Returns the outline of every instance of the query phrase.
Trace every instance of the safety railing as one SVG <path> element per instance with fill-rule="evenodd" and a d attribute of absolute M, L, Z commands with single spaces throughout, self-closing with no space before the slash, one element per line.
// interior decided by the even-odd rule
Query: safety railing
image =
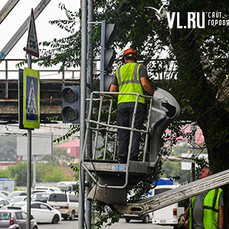
<path fill-rule="evenodd" d="M 150 111 L 148 113 L 147 120 L 144 126 L 144 129 L 138 129 L 134 128 L 136 114 L 139 97 L 142 97 L 149 101 L 149 111 L 152 109 L 152 96 L 147 96 L 136 93 L 102 92 L 91 92 L 90 103 L 88 117 L 86 120 L 86 129 L 84 145 L 83 150 L 83 157 L 82 164 L 84 168 L 89 174 L 95 182 L 97 182 L 93 174 L 98 169 L 101 171 L 111 173 L 125 173 L 125 181 L 123 185 L 117 186 L 106 186 L 106 188 L 123 188 L 127 186 L 129 179 L 129 173 L 133 172 L 137 173 L 141 161 L 143 166 L 145 166 L 147 149 L 149 138 L 149 129 Z M 113 106 L 114 107 L 113 101 L 114 102 L 113 96 L 118 94 L 135 95 L 136 97 L 131 127 L 118 126 L 115 121 L 113 121 L 111 116 L 114 114 Z M 130 136 L 128 152 L 127 160 L 127 164 L 119 164 L 117 154 L 117 129 L 124 129 L 130 131 Z M 133 161 L 133 164 L 138 164 L 138 166 L 133 166 L 134 169 L 130 171 L 130 166 L 132 162 L 130 159 L 131 146 L 133 141 L 133 134 L 135 131 L 145 135 L 144 146 L 141 159 L 140 161 L 136 162 Z M 86 154 L 86 145 L 89 131 L 94 131 L 94 145 L 90 159 Z M 104 146 L 98 146 L 99 136 L 101 132 L 103 132 L 104 138 Z M 112 147 L 108 141 L 109 137 L 115 140 Z M 105 185 L 97 184 L 101 187 L 105 187 Z M 107 113 L 104 112 L 107 110 Z M 106 119 L 103 117 L 106 116 Z"/>

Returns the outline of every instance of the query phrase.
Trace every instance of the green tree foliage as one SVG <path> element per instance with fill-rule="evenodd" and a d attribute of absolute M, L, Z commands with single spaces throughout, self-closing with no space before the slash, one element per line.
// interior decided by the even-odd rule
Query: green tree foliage
<path fill-rule="evenodd" d="M 46 164 L 41 163 L 37 164 L 36 169 L 36 182 L 42 182 L 44 179 L 45 175 L 51 173 L 53 166 L 49 165 L 51 164 Z"/>
<path fill-rule="evenodd" d="M 63 170 L 62 172 L 61 168 L 57 167 L 53 167 L 50 173 L 47 173 L 44 177 L 43 181 L 41 182 L 59 182 L 65 180 L 65 176 Z"/>
<path fill-rule="evenodd" d="M 12 178 L 11 175 L 10 171 L 9 170 L 1 169 L 0 170 L 0 178 Z"/>
<path fill-rule="evenodd" d="M 39 163 L 36 167 L 36 182 L 58 182 L 62 180 L 70 180 L 73 179 L 67 176 L 66 176 L 59 166 L 56 164 L 53 165 L 52 163 L 48 164 Z M 18 162 L 17 165 L 13 165 L 9 166 L 8 172 L 3 171 L 4 177 L 7 177 L 15 179 L 17 183 L 17 186 L 26 186 L 27 184 L 27 163 L 25 162 Z M 31 173 L 33 174 L 33 165 Z"/>
<path fill-rule="evenodd" d="M 0 141 L 0 160 L 3 161 L 16 161 L 16 146 L 17 142 L 16 141 L 16 137 L 12 136 L 1 136 Z"/>
<path fill-rule="evenodd" d="M 26 186 L 27 184 L 27 163 L 19 162 L 18 161 L 17 165 L 13 165 L 9 166 L 9 170 L 11 174 L 12 178 L 14 178 L 17 182 L 17 186 Z"/>
<path fill-rule="evenodd" d="M 162 169 L 163 173 L 162 177 L 167 178 L 173 178 L 179 182 L 180 184 L 185 182 L 190 181 L 188 175 L 189 175 L 189 171 L 182 171 L 181 168 L 181 162 L 176 162 L 165 160 L 162 165 Z M 188 144 L 181 144 L 183 145 L 174 146 L 171 154 L 169 155 L 174 156 L 181 156 L 182 153 L 187 153 L 189 149 L 189 148 Z"/>

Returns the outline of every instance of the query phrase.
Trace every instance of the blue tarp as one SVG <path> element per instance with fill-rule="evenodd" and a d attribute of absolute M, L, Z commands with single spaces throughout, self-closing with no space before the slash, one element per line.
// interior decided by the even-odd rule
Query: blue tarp
<path fill-rule="evenodd" d="M 173 179 L 165 178 L 159 178 L 158 181 L 157 185 L 173 185 L 174 183 L 173 184 Z M 154 186 L 155 184 L 157 182 L 154 182 Z"/>

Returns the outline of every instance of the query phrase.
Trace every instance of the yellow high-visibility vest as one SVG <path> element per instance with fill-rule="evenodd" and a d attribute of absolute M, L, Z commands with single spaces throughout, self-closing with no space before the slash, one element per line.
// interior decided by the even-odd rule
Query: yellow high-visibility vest
<path fill-rule="evenodd" d="M 116 75 L 118 83 L 119 92 L 124 92 L 137 93 L 141 95 L 143 95 L 143 89 L 140 81 L 139 70 L 140 64 L 134 63 L 128 63 L 123 66 L 117 69 L 116 70 Z M 118 99 L 118 104 L 120 103 L 131 102 L 135 102 L 137 96 L 135 95 L 125 95 L 119 94 Z M 138 102 L 141 103 L 145 103 L 145 99 L 139 96 Z"/>
<path fill-rule="evenodd" d="M 218 218 L 219 206 L 219 202 L 220 194 L 222 193 L 222 189 L 218 188 L 216 189 L 210 190 L 204 199 L 204 204 L 203 209 L 204 207 L 203 225 L 205 229 L 218 229 Z M 190 229 L 192 229 L 192 223 L 193 223 L 192 219 L 193 215 L 192 217 L 193 208 L 195 200 L 195 197 L 192 197 L 191 200 L 191 205 L 189 215 L 190 215 L 189 228 Z"/>

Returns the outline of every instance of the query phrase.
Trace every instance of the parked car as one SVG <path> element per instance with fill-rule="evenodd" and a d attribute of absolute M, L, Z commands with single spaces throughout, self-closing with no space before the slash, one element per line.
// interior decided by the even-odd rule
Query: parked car
<path fill-rule="evenodd" d="M 57 187 L 62 191 L 73 191 L 77 190 L 79 185 L 79 181 L 62 181 L 58 183 L 57 182 Z"/>
<path fill-rule="evenodd" d="M 2 193 L 6 196 L 10 195 L 9 194 L 9 192 L 5 191 L 0 191 L 0 193 Z"/>
<path fill-rule="evenodd" d="M 127 214 L 123 215 L 123 218 L 125 218 L 125 220 L 127 223 L 131 221 L 129 220 L 142 220 L 143 223 L 147 223 L 152 220 L 152 213 L 153 212 L 142 215 L 135 215 L 129 214 L 131 215 Z"/>
<path fill-rule="evenodd" d="M 61 214 L 58 210 L 53 208 L 49 205 L 45 203 L 37 202 L 32 202 L 31 205 L 31 216 L 32 214 L 37 223 L 58 223 L 60 220 L 61 222 Z M 27 206 L 26 205 L 25 205 L 21 207 L 25 212 L 27 208 Z"/>
<path fill-rule="evenodd" d="M 22 202 L 27 201 L 27 196 L 16 196 L 12 198 L 9 202 L 11 203 Z"/>
<path fill-rule="evenodd" d="M 78 206 L 79 208 L 78 197 L 73 193 L 68 193 L 70 192 L 64 193 L 60 192 L 50 193 L 47 203 L 48 204 L 56 209 L 58 209 L 65 220 L 69 218 L 69 219 L 74 220 L 76 215 L 77 217 L 78 215 Z"/>
<path fill-rule="evenodd" d="M 34 191 L 38 191 L 43 190 L 41 191 L 45 190 L 47 192 L 48 191 L 53 192 L 57 192 L 62 191 L 57 187 L 49 187 L 41 186 L 37 186 Z"/>
<path fill-rule="evenodd" d="M 6 199 L 6 195 L 1 192 L 0 193 L 0 198 Z"/>
<path fill-rule="evenodd" d="M 2 210 L 1 208 L 0 215 L 0 228 L 19 229 L 26 229 L 27 219 L 27 214 L 23 210 L 17 209 L 10 209 Z M 31 217 L 31 229 L 38 229 L 37 223 L 36 222 L 32 216 Z M 10 208 L 9 206 L 8 208 Z"/>
<path fill-rule="evenodd" d="M 39 192 L 32 194 L 31 199 L 32 202 L 37 201 L 47 203 L 48 198 L 50 194 L 50 192 L 46 192 L 46 191 L 44 192 Z"/>
<path fill-rule="evenodd" d="M 3 198 L 0 198 L 0 208 L 2 208 L 4 206 L 9 205 L 9 201 Z"/>
<path fill-rule="evenodd" d="M 126 214 L 125 214 L 122 216 L 128 224 L 131 220 L 140 220 L 144 223 L 147 223 L 152 220 L 152 212 L 148 213 L 147 213 L 143 215 Z M 129 201 L 133 195 L 134 197 L 135 193 L 133 191 L 128 195 L 127 199 L 128 198 Z M 143 194 L 142 199 L 146 198 L 145 194 L 144 196 Z"/>
<path fill-rule="evenodd" d="M 16 196 L 27 196 L 27 192 L 23 191 L 13 191 L 15 192 L 11 192 L 6 198 L 8 200 L 9 200 Z"/>
<path fill-rule="evenodd" d="M 42 192 L 50 192 L 46 190 L 34 190 L 33 189 L 32 194 L 38 193 L 39 191 L 39 193 Z"/>
<path fill-rule="evenodd" d="M 1 209 L 8 209 L 9 207 L 21 209 L 21 207 L 27 205 L 27 201 L 25 201 L 21 202 L 9 203 L 9 204 L 2 207 Z"/>

